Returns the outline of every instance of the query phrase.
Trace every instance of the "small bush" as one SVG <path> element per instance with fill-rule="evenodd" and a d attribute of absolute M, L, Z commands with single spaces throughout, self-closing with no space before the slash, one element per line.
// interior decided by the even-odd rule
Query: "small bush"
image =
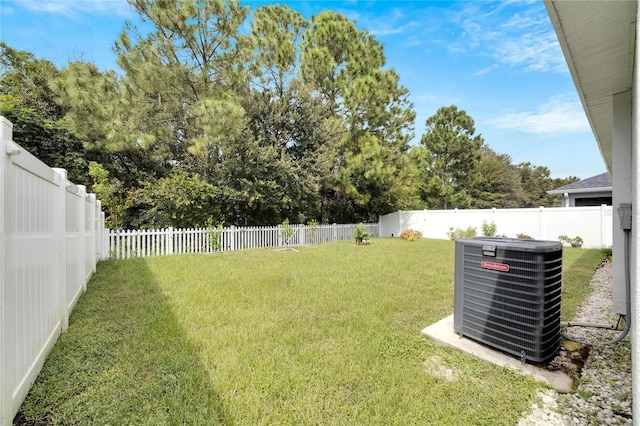
<path fill-rule="evenodd" d="M 487 221 L 483 221 L 482 228 L 482 232 L 484 236 L 488 237 L 492 237 L 496 236 L 497 230 L 497 225 L 493 221 L 490 223 L 485 222 Z"/>
<path fill-rule="evenodd" d="M 409 241 L 414 241 L 421 238 L 423 234 L 419 231 L 408 228 L 408 229 L 404 230 L 400 235 L 400 238 Z"/>
<path fill-rule="evenodd" d="M 533 238 L 532 237 L 528 235 L 523 233 L 520 233 L 515 236 L 519 239 L 521 239 L 532 240 Z"/>
<path fill-rule="evenodd" d="M 318 228 L 318 224 L 317 220 L 313 219 L 306 224 L 309 226 L 310 235 L 314 238 L 317 234 Z"/>
<path fill-rule="evenodd" d="M 289 222 L 289 219 L 285 219 L 281 225 L 280 234 L 284 244 L 288 245 L 292 237 L 294 236 L 295 232 L 291 226 Z"/>
<path fill-rule="evenodd" d="M 222 234 L 223 230 L 223 225 L 220 223 L 214 226 L 213 222 L 210 218 L 207 223 L 207 234 L 210 246 L 212 251 L 219 251 L 221 244 L 220 238 Z"/>
<path fill-rule="evenodd" d="M 569 244 L 573 247 L 581 247 L 584 241 L 583 240 L 580 236 L 573 237 L 569 237 L 565 235 L 559 235 L 558 240 L 563 243 Z"/>
<path fill-rule="evenodd" d="M 354 236 L 356 244 L 359 245 L 368 244 L 370 236 L 370 233 L 368 232 L 364 223 L 360 223 L 358 224 L 357 224 L 354 230 Z"/>
<path fill-rule="evenodd" d="M 469 238 L 477 236 L 477 228 L 469 226 L 469 227 L 465 229 L 461 228 L 455 228 L 450 227 L 447 234 L 450 239 L 453 240 L 461 238 Z"/>

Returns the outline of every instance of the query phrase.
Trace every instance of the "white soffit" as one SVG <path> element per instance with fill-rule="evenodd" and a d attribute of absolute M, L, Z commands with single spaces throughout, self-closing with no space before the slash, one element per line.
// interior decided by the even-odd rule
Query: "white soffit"
<path fill-rule="evenodd" d="M 546 8 L 553 25 L 586 114 L 608 169 L 612 170 L 612 141 L 613 95 L 631 90 L 632 84 L 635 41 L 636 1 L 623 0 L 595 1 L 544 0 Z"/>

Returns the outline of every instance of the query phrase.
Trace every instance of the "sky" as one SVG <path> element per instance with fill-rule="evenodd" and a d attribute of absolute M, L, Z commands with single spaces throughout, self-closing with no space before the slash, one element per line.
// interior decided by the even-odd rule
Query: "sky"
<path fill-rule="evenodd" d="M 542 1 L 519 0 L 486 1 L 388 1 L 240 0 L 253 9 L 268 3 L 286 4 L 307 18 L 323 10 L 334 10 L 356 22 L 359 29 L 369 31 L 384 45 L 388 68 L 396 69 L 401 78 L 400 83 L 409 90 L 416 115 L 414 143 L 418 143 L 425 130 L 425 120 L 444 106 L 455 105 L 474 118 L 476 134 L 481 134 L 486 144 L 499 154 L 509 154 L 514 165 L 524 162 L 549 167 L 552 177 L 576 176 L 582 179 L 605 172 L 606 168 L 582 107 L 555 33 Z M 125 0 L 0 0 L 0 39 L 13 48 L 31 52 L 38 58 L 48 59 L 61 69 L 70 61 L 78 59 L 94 63 L 103 70 L 119 70 L 112 46 L 127 22 L 140 26 L 139 17 Z"/>

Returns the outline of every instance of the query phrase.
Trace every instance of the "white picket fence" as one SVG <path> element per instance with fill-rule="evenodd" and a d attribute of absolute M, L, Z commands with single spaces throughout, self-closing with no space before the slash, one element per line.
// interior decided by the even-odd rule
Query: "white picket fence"
<path fill-rule="evenodd" d="M 218 231 L 210 228 L 186 229 L 169 228 L 163 229 L 110 231 L 109 236 L 109 246 L 108 253 L 110 258 L 119 259 L 174 254 L 223 252 L 259 248 L 317 244 L 326 242 L 352 239 L 356 224 L 334 224 L 332 225 L 291 225 L 291 235 L 287 236 L 283 231 L 283 226 L 249 227 L 226 227 Z M 373 238 L 378 236 L 378 224 L 367 224 L 366 228 Z"/>
<path fill-rule="evenodd" d="M 51 169 L 12 140 L 13 126 L 5 117 L 0 117 L 0 425 L 11 425 L 14 417 L 41 369 L 47 355 L 60 335 L 68 326 L 69 315 L 94 271 L 98 260 L 106 250 L 104 219 L 100 203 L 93 194 L 87 194 L 84 187 L 72 185 L 66 178 L 66 170 Z"/>

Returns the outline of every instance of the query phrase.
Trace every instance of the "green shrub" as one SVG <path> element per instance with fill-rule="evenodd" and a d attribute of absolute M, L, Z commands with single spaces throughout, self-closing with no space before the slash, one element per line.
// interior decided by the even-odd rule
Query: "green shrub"
<path fill-rule="evenodd" d="M 293 229 L 290 225 L 289 223 L 289 219 L 285 219 L 281 225 L 280 235 L 281 235 L 284 244 L 289 244 L 290 239 L 292 238 L 294 234 L 294 230 Z"/>
<path fill-rule="evenodd" d="M 573 237 L 569 237 L 565 235 L 559 235 L 558 240 L 561 242 L 566 243 L 572 246 L 573 247 L 581 247 L 584 241 L 583 240 L 580 236 Z"/>
<path fill-rule="evenodd" d="M 415 241 L 421 238 L 423 234 L 419 231 L 409 228 L 405 230 L 400 234 L 400 238 L 409 241 Z"/>
<path fill-rule="evenodd" d="M 483 235 L 488 237 L 492 237 L 496 236 L 497 230 L 497 225 L 493 221 L 490 223 L 485 222 L 487 221 L 483 221 L 482 227 L 482 231 Z"/>
<path fill-rule="evenodd" d="M 523 233 L 520 233 L 515 236 L 519 239 L 521 239 L 532 240 L 533 238 L 532 237 L 528 235 Z"/>
<path fill-rule="evenodd" d="M 208 238 L 212 251 L 218 251 L 220 248 L 220 237 L 223 231 L 223 225 L 221 224 L 213 225 L 213 222 L 210 218 L 207 223 L 207 234 Z"/>
<path fill-rule="evenodd" d="M 368 242 L 368 241 L 370 237 L 370 233 L 366 230 L 366 225 L 365 227 L 364 223 L 360 223 L 356 225 L 354 232 L 354 237 L 357 245 L 361 245 Z"/>
<path fill-rule="evenodd" d="M 311 219 L 307 224 L 309 227 L 310 235 L 313 237 L 315 237 L 317 233 L 318 229 L 318 221 L 314 219 Z"/>
<path fill-rule="evenodd" d="M 455 228 L 450 227 L 447 233 L 449 239 L 453 240 L 461 238 L 469 238 L 477 236 L 477 228 L 469 226 L 469 227 L 465 229 L 461 228 Z"/>

